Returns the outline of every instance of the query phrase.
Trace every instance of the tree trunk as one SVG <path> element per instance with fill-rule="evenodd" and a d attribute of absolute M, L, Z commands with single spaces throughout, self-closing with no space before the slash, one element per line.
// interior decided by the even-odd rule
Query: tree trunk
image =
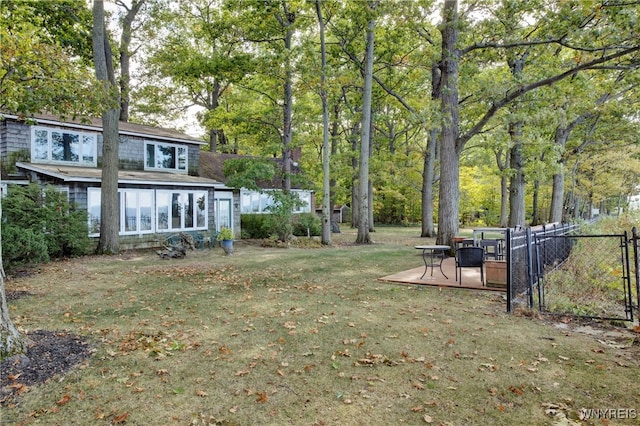
<path fill-rule="evenodd" d="M 433 219 L 433 187 L 435 171 L 435 159 L 437 130 L 433 129 L 429 133 L 426 150 L 424 154 L 424 162 L 422 180 L 422 222 L 421 237 L 433 237 L 435 234 Z"/>
<path fill-rule="evenodd" d="M 326 88 L 326 58 L 325 31 L 320 2 L 320 0 L 315 0 L 315 6 L 319 28 L 321 48 L 321 80 L 320 95 L 322 103 L 323 119 L 323 134 L 322 157 L 323 181 L 322 218 L 322 244 L 331 245 L 331 220 L 332 216 L 330 190 L 330 160 L 329 129 L 329 113 Z"/>
<path fill-rule="evenodd" d="M 435 173 L 436 150 L 437 144 L 438 129 L 434 127 L 429 130 L 427 144 L 424 154 L 424 160 L 422 182 L 422 224 L 421 237 L 431 237 L 435 236 L 433 208 L 434 204 L 433 199 L 433 188 Z M 432 87 L 431 96 L 432 100 L 437 101 L 441 95 L 441 70 L 438 63 L 432 67 Z"/>
<path fill-rule="evenodd" d="M 147 0 L 133 0 L 130 8 L 125 6 L 127 12 L 124 17 L 122 23 L 122 32 L 120 40 L 120 93 L 120 111 L 119 120 L 125 122 L 129 122 L 130 88 L 130 63 L 131 55 L 129 49 L 131 43 L 132 27 L 134 21 L 138 13 L 144 5 Z"/>
<path fill-rule="evenodd" d="M 295 18 L 295 14 L 288 12 L 285 6 L 285 13 L 286 19 L 281 20 L 281 24 L 284 26 L 285 32 L 284 42 L 285 52 L 285 61 L 284 65 L 285 69 L 283 112 L 283 148 L 282 152 L 284 168 L 283 188 L 286 192 L 290 192 L 291 188 L 291 152 L 292 130 L 292 75 L 290 55 L 291 55 L 293 30 L 292 28 Z"/>
<path fill-rule="evenodd" d="M 504 149 L 498 149 L 495 153 L 496 161 L 498 168 L 501 172 L 500 177 L 501 190 L 500 191 L 500 217 L 499 221 L 500 227 L 508 227 L 508 199 L 509 193 L 508 180 L 506 172 L 510 167 L 510 157 L 508 153 L 503 157 Z"/>
<path fill-rule="evenodd" d="M 510 163 L 513 170 L 513 174 L 510 180 L 509 191 L 509 216 L 508 227 L 525 226 L 525 182 L 522 152 L 521 131 L 521 123 L 514 124 L 512 139 L 515 144 L 510 151 Z"/>
<path fill-rule="evenodd" d="M 102 114 L 103 134 L 101 199 L 101 215 L 100 238 L 96 251 L 100 254 L 115 254 L 119 253 L 118 220 L 119 215 L 118 186 L 119 111 L 119 102 L 117 98 L 111 105 L 107 104 Z M 104 22 L 104 12 L 103 1 L 95 0 L 93 8 L 93 32 L 92 36 L 96 76 L 102 82 L 105 93 L 116 93 L 116 88 L 111 50 Z"/>
<path fill-rule="evenodd" d="M 509 132 L 512 145 L 510 156 L 510 165 L 513 171 L 511 177 L 510 183 L 509 202 L 510 208 L 508 225 L 512 227 L 525 225 L 525 188 L 524 159 L 522 155 L 523 145 L 523 122 L 520 120 L 509 124 Z M 516 80 L 521 81 L 525 60 L 527 55 L 526 53 L 518 57 L 514 57 L 508 60 L 512 75 Z M 517 113 L 518 108 L 517 104 L 512 107 L 512 112 Z"/>
<path fill-rule="evenodd" d="M 458 85 L 459 61 L 460 53 L 457 48 L 458 32 L 458 23 L 457 0 L 445 0 L 443 13 L 442 40 L 441 92 L 442 126 L 441 138 L 440 163 L 439 206 L 438 216 L 437 243 L 452 246 L 453 237 L 458 233 L 459 221 L 459 157 L 462 147 L 458 148 L 459 124 Z"/>
<path fill-rule="evenodd" d="M 369 189 L 369 157 L 371 138 L 372 89 L 373 75 L 374 33 L 375 23 L 374 19 L 370 19 L 368 23 L 365 66 L 364 73 L 363 105 L 360 150 L 359 175 L 359 216 L 358 231 L 356 241 L 357 244 L 367 244 L 371 243 L 369 232 L 369 208 L 370 204 Z"/>
<path fill-rule="evenodd" d="M 540 182 L 537 178 L 534 181 L 534 187 L 532 203 L 532 217 L 531 226 L 536 226 L 542 224 L 539 202 Z"/>

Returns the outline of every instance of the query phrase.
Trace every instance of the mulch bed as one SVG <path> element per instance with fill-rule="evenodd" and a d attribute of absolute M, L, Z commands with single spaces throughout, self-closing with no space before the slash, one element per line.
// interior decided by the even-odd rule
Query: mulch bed
<path fill-rule="evenodd" d="M 25 354 L 14 356 L 0 361 L 0 405 L 10 405 L 14 403 L 19 395 L 28 391 L 28 387 L 42 383 L 58 374 L 62 374 L 89 357 L 93 352 L 90 346 L 79 336 L 67 332 L 39 330 L 30 332 L 26 335 L 32 343 Z M 14 300 L 21 297 L 31 295 L 27 292 L 15 291 L 6 293 L 7 300 Z"/>

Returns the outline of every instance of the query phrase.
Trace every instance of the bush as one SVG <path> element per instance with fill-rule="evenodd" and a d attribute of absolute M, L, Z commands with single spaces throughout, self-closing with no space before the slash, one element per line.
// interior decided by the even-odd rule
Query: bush
<path fill-rule="evenodd" d="M 2 247 L 4 255 L 5 266 L 11 268 L 11 262 L 22 263 L 30 260 L 36 262 L 46 261 L 50 258 L 84 255 L 88 253 L 91 247 L 91 241 L 88 236 L 87 214 L 68 201 L 66 193 L 59 192 L 53 187 L 42 188 L 35 183 L 28 186 L 11 186 L 7 195 L 3 200 L 3 236 Z"/>
<path fill-rule="evenodd" d="M 266 222 L 267 215 L 261 214 L 243 214 L 241 218 L 242 238 L 246 238 L 259 239 L 268 238 L 271 234 L 267 221 Z"/>
<path fill-rule="evenodd" d="M 298 215 L 294 218 L 293 227 L 293 235 L 298 236 L 320 236 L 322 233 L 322 224 L 321 220 L 319 216 L 313 213 L 303 213 Z"/>
<path fill-rule="evenodd" d="M 7 269 L 11 269 L 11 266 L 15 266 L 49 261 L 46 241 L 43 233 L 36 233 L 30 229 L 22 229 L 21 227 L 5 223 L 2 229 L 2 250 L 3 262 Z"/>

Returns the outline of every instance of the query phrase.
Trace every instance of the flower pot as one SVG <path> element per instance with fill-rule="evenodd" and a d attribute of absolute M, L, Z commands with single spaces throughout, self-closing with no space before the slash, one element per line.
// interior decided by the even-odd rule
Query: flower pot
<path fill-rule="evenodd" d="M 485 260 L 486 281 L 487 287 L 502 288 L 506 289 L 507 285 L 507 274 L 506 261 L 502 260 Z"/>
<path fill-rule="evenodd" d="M 230 240 L 224 239 L 222 240 L 221 241 L 221 245 L 226 254 L 231 255 L 229 254 L 233 254 L 234 249 L 233 248 L 233 240 Z"/>

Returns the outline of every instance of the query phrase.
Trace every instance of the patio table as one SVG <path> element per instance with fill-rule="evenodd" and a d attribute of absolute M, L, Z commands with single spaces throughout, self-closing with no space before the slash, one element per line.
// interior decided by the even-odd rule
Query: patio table
<path fill-rule="evenodd" d="M 423 274 L 420 278 L 421 279 L 425 276 L 428 270 L 429 266 L 431 266 L 431 276 L 433 276 L 434 262 L 435 258 L 439 260 L 438 265 L 441 273 L 444 277 L 448 279 L 448 277 L 444 273 L 442 269 L 442 262 L 446 256 L 446 252 L 450 250 L 450 246 L 446 245 L 419 245 L 414 248 L 422 251 L 422 256 L 425 267 L 425 270 Z"/>

